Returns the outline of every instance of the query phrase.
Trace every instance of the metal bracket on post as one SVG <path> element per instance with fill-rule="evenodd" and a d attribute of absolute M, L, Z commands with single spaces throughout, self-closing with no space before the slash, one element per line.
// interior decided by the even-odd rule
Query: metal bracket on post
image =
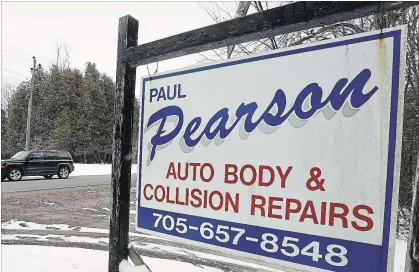
<path fill-rule="evenodd" d="M 123 61 L 121 57 L 125 51 L 129 48 L 137 46 L 138 38 L 138 21 L 129 15 L 119 19 L 116 83 L 116 90 L 114 106 L 113 148 L 112 163 L 112 200 L 111 215 L 109 235 L 109 272 L 119 272 L 119 265 L 123 259 L 127 259 L 128 255 L 129 214 L 130 206 L 131 171 L 132 157 L 132 138 L 134 114 L 135 89 L 136 77 L 136 68 Z"/>
<path fill-rule="evenodd" d="M 129 244 L 128 248 L 129 254 L 129 256 L 131 260 L 135 266 L 144 266 L 147 268 L 148 272 L 151 272 L 151 270 L 144 261 L 140 255 L 140 253 L 131 245 L 133 244 Z"/>

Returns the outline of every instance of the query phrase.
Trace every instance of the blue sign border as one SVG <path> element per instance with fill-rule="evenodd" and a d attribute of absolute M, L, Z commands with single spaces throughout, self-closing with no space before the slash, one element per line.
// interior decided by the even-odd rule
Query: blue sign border
<path fill-rule="evenodd" d="M 399 87 L 400 65 L 401 31 L 400 29 L 379 34 L 374 34 L 356 38 L 333 42 L 273 53 L 265 55 L 216 64 L 197 68 L 193 68 L 185 70 L 143 78 L 142 87 L 141 115 L 140 122 L 139 162 L 138 181 L 138 188 L 141 188 L 141 177 L 143 142 L 144 111 L 145 97 L 145 85 L 147 81 L 187 74 L 241 64 L 251 62 L 309 52 L 370 41 L 380 39 L 393 38 L 393 61 L 390 114 L 390 122 L 387 170 L 387 180 L 385 198 L 384 225 L 380 258 L 380 272 L 387 272 L 387 262 L 389 246 L 392 206 L 392 198 L 394 178 L 395 157 L 397 121 Z M 144 228 L 145 223 L 141 227 L 140 213 L 140 208 L 146 214 L 156 210 L 141 207 L 141 195 L 139 189 L 138 194 L 137 228 Z M 181 237 L 199 242 L 199 239 L 191 239 L 191 237 Z M 164 211 L 162 211 L 167 214 L 176 214 Z M 178 215 L 192 217 L 189 215 Z M 230 223 L 234 225 L 238 223 Z"/>

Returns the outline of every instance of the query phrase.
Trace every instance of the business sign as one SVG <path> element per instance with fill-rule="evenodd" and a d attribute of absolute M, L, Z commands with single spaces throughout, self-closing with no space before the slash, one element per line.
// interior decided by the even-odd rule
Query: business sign
<path fill-rule="evenodd" d="M 380 32 L 366 33 L 328 41 L 274 51 L 248 57 L 203 65 L 142 78 L 142 87 L 139 150 L 139 164 L 137 230 L 220 252 L 224 255 L 289 271 L 367 271 L 376 272 L 393 271 L 393 262 L 402 128 L 405 28 L 399 27 Z"/>

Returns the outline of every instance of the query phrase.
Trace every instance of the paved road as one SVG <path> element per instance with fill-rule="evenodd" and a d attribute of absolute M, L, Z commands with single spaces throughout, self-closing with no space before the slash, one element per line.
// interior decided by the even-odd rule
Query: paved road
<path fill-rule="evenodd" d="M 41 177 L 39 178 L 22 178 L 22 180 L 17 182 L 12 182 L 5 180 L 1 185 L 1 189 L 2 193 L 9 192 L 26 191 L 46 189 L 51 189 L 69 187 L 77 187 L 82 186 L 97 185 L 110 184 L 111 180 L 111 175 L 101 175 L 79 176 L 71 176 L 67 179 L 61 179 L 55 178 L 48 180 Z M 132 182 L 135 182 L 136 178 L 136 174 L 132 174 Z"/>

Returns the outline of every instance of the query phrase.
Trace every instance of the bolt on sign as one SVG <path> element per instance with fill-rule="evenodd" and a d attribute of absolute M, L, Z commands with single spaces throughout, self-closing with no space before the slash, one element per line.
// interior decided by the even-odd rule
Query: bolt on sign
<path fill-rule="evenodd" d="M 136 230 L 175 240 L 201 248 L 215 250 L 227 256 L 288 271 L 393 271 L 393 262 L 401 146 L 405 56 L 405 26 L 278 50 L 252 56 L 187 68 L 142 78 L 142 87 L 139 150 L 139 169 Z"/>

